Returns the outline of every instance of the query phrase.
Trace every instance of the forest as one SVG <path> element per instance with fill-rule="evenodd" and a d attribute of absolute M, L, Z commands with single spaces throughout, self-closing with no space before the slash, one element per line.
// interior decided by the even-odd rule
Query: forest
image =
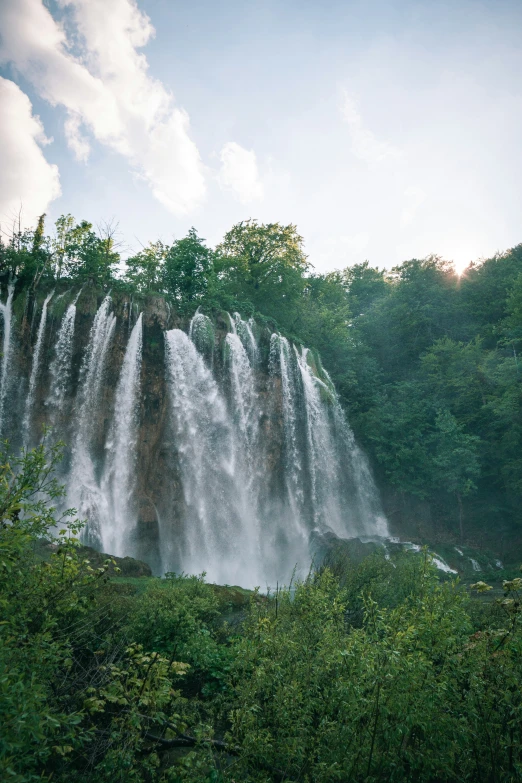
<path fill-rule="evenodd" d="M 365 549 L 362 557 L 341 546 L 287 585 L 268 592 L 206 583 L 205 574 L 136 575 L 124 560 L 98 555 L 80 543 L 82 525 L 73 511 L 57 512 L 64 492 L 56 473 L 63 447 L 46 437 L 40 445 L 14 454 L 4 442 L 0 472 L 0 777 L 20 783 L 34 781 L 238 783 L 380 781 L 509 783 L 522 780 L 522 676 L 521 579 L 517 566 L 502 571 L 499 586 L 480 580 L 470 585 L 437 570 L 429 551 Z M 95 227 L 63 215 L 48 236 L 43 215 L 34 231 L 18 230 L 0 246 L 0 275 L 35 299 L 43 289 L 76 286 L 130 294 L 137 303 L 161 296 L 180 314 L 237 312 L 316 350 L 336 387 L 356 435 L 370 459 L 392 529 L 454 544 L 488 548 L 511 563 L 522 561 L 521 404 L 519 358 L 522 336 L 522 245 L 471 265 L 459 276 L 451 263 L 435 256 L 409 260 L 391 269 L 376 269 L 366 262 L 330 274 L 315 273 L 296 226 L 243 221 L 232 228 L 217 247 L 211 249 L 194 229 L 171 245 L 155 242 L 123 261 L 115 226 Z"/>

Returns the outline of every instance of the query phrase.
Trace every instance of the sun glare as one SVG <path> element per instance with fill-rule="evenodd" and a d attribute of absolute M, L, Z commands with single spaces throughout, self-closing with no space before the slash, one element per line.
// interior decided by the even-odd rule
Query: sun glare
<path fill-rule="evenodd" d="M 462 276 L 462 275 L 468 266 L 470 262 L 462 260 L 463 261 L 454 261 L 455 270 L 458 276 Z"/>
<path fill-rule="evenodd" d="M 456 273 L 460 276 L 465 272 L 471 262 L 479 257 L 480 253 L 467 250 L 468 251 L 464 250 L 460 252 L 459 251 L 448 254 L 450 258 L 452 258 Z"/>

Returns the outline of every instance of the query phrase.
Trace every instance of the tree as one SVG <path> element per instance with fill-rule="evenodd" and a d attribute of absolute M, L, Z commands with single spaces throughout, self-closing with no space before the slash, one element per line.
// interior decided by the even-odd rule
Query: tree
<path fill-rule="evenodd" d="M 433 428 L 435 414 L 432 401 L 425 393 L 425 389 L 413 378 L 384 387 L 372 406 L 361 417 L 361 429 L 365 434 L 371 445 L 372 451 L 387 480 L 401 492 L 406 493 L 425 499 L 429 497 L 433 490 L 430 453 L 427 447 L 428 438 Z"/>
<path fill-rule="evenodd" d="M 74 219 L 72 215 L 68 214 L 66 215 L 61 215 L 55 222 L 56 235 L 53 244 L 53 253 L 55 261 L 55 270 L 56 280 L 60 279 L 64 270 L 64 262 L 69 249 L 71 233 L 74 228 Z"/>
<path fill-rule="evenodd" d="M 496 341 L 496 327 L 514 306 L 514 300 L 510 300 L 510 293 L 516 286 L 516 282 L 521 273 L 522 265 L 522 243 L 503 253 L 499 253 L 491 258 L 472 265 L 463 276 L 461 282 L 461 298 L 464 312 L 473 326 L 474 331 L 485 338 L 487 347 L 494 345 Z"/>
<path fill-rule="evenodd" d="M 481 341 L 477 339 L 467 344 L 444 337 L 434 342 L 429 349 L 420 358 L 420 374 L 424 381 L 427 390 L 436 397 L 441 406 L 447 406 L 458 419 L 461 424 L 480 426 L 490 386 L 482 366 L 487 356 L 483 350 Z"/>
<path fill-rule="evenodd" d="M 187 302 L 191 305 L 200 302 L 212 286 L 214 253 L 204 244 L 205 240 L 198 236 L 196 229 L 192 227 L 185 238 L 175 241 L 165 256 L 162 278 L 164 289 L 175 297 L 179 302 Z"/>
<path fill-rule="evenodd" d="M 375 305 L 360 318 L 357 325 L 366 341 L 374 345 L 378 353 L 380 363 L 387 372 L 389 378 L 405 378 L 421 353 L 429 348 L 432 342 L 448 335 L 458 339 L 460 335 L 459 326 L 462 319 L 458 304 L 458 278 L 452 265 L 440 258 L 432 256 L 422 260 L 414 259 L 395 267 L 389 275 L 389 295 L 382 298 L 376 298 Z"/>
<path fill-rule="evenodd" d="M 432 453 L 431 477 L 434 487 L 453 495 L 457 499 L 459 515 L 459 529 L 461 542 L 464 538 L 462 498 L 467 496 L 476 489 L 476 482 L 480 474 L 480 466 L 478 456 L 479 437 L 464 433 L 455 418 L 448 410 L 442 410 L 437 413 L 434 433 L 428 438 L 428 445 Z"/>
<path fill-rule="evenodd" d="M 72 216 L 68 215 L 60 217 L 56 223 L 57 231 L 57 238 L 55 243 L 56 265 L 56 274 L 59 278 L 64 272 L 67 277 L 83 282 L 90 282 L 96 285 L 106 286 L 112 280 L 115 269 L 120 260 L 120 256 L 116 249 L 116 227 L 109 223 L 103 228 L 100 236 L 94 232 L 92 224 L 84 220 L 75 225 Z"/>
<path fill-rule="evenodd" d="M 258 310 L 274 317 L 295 304 L 297 299 L 301 296 L 306 285 L 305 273 L 310 269 L 303 248 L 303 239 L 297 232 L 296 226 L 292 224 L 284 226 L 278 223 L 260 224 L 255 220 L 250 219 L 237 224 L 226 234 L 221 244 L 216 248 L 218 255 L 217 265 L 218 275 L 238 298 L 250 299 Z"/>
<path fill-rule="evenodd" d="M 126 260 L 126 278 L 129 283 L 141 293 L 152 292 L 163 292 L 165 271 L 164 269 L 166 257 L 170 249 L 160 241 L 157 242 L 151 243 L 140 252 Z"/>
<path fill-rule="evenodd" d="M 0 726 L 0 778 L 22 783 L 51 778 L 62 783 L 74 780 L 103 783 L 118 779 L 137 783 L 148 778 L 159 762 L 147 734 L 157 725 L 163 731 L 167 713 L 176 713 L 173 683 L 180 680 L 187 666 L 158 654 L 147 654 L 140 645 L 126 638 L 116 592 L 111 593 L 106 576 L 110 560 L 96 570 L 80 554 L 76 536 L 82 526 L 70 511 L 58 518 L 53 504 L 65 494 L 55 477 L 55 469 L 61 457 L 61 445 L 39 447 L 13 458 L 4 443 L 0 459 Z M 63 527 L 55 537 L 51 530 Z M 170 722 L 176 728 L 176 716 Z"/>
<path fill-rule="evenodd" d="M 347 290 L 352 311 L 355 317 L 367 311 L 375 301 L 385 296 L 390 287 L 386 280 L 384 271 L 370 266 L 368 261 L 348 267 L 342 273 L 342 277 L 343 283 Z"/>
<path fill-rule="evenodd" d="M 21 286 L 30 286 L 34 291 L 43 278 L 52 278 L 53 273 L 52 266 L 52 255 L 49 240 L 45 235 L 45 213 L 38 218 L 37 227 L 33 230 L 26 229 L 22 231 L 20 224 L 17 231 L 11 234 L 8 243 L 3 243 L 0 237 L 0 270 L 7 270 L 12 277 L 17 278 Z"/>
<path fill-rule="evenodd" d="M 348 589 L 342 589 L 328 567 L 286 590 L 278 591 L 276 598 L 253 607 L 237 640 L 233 671 L 236 699 L 231 715 L 231 738 L 240 748 L 238 767 L 230 776 L 237 780 L 297 781 L 307 779 L 322 783 L 382 781 L 428 783 L 459 780 L 505 783 L 517 780 L 521 756 L 522 702 L 519 689 L 522 618 L 519 602 L 522 578 L 503 583 L 507 596 L 504 630 L 472 633 L 468 598 L 455 582 L 440 583 L 427 551 L 385 561 L 381 554 L 381 568 L 360 596 L 369 576 L 365 564 L 349 563 Z M 355 616 L 363 616 L 354 628 L 349 621 Z M 477 583 L 476 590 L 487 589 L 487 585 Z"/>

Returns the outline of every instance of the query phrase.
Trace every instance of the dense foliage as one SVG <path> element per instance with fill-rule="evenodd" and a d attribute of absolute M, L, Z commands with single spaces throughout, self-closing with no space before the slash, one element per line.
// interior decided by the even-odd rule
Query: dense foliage
<path fill-rule="evenodd" d="M 356 564 L 338 556 L 306 579 L 271 596 L 251 595 L 250 605 L 233 603 L 239 591 L 205 584 L 203 576 L 126 579 L 108 574 L 109 562 L 94 569 L 77 545 L 78 524 L 70 514 L 56 520 L 53 504 L 63 492 L 53 476 L 60 449 L 41 446 L 14 459 L 4 450 L 0 471 L 0 778 L 21 783 L 36 781 L 188 783 L 275 783 L 279 781 L 381 781 L 507 783 L 522 780 L 522 656 L 521 577 L 504 582 L 504 597 L 495 603 L 471 602 L 467 591 L 452 581 L 440 582 L 427 554 L 404 553 L 390 560 L 377 553 Z M 488 594 L 488 585 L 477 583 L 474 590 Z"/>
<path fill-rule="evenodd" d="M 522 535 L 522 402 L 519 354 L 522 341 L 522 245 L 470 266 L 460 277 L 451 264 L 437 257 L 409 260 L 389 271 L 372 268 L 367 262 L 331 274 L 314 274 L 304 252 L 303 242 L 294 225 L 265 224 L 250 219 L 233 227 L 215 249 L 209 248 L 194 229 L 170 246 L 157 241 L 122 263 L 117 251 L 116 230 L 109 225 L 96 232 L 86 220 L 77 224 L 69 214 L 58 219 L 53 237 L 45 235 L 43 215 L 34 231 L 20 231 L 0 247 L 0 273 L 16 275 L 18 283 L 34 293 L 39 286 L 52 286 L 61 280 L 127 291 L 134 297 L 160 295 L 167 297 L 180 313 L 191 316 L 198 306 L 204 311 L 239 310 L 244 316 L 255 314 L 283 333 L 318 350 L 346 405 L 356 434 L 369 454 L 385 496 L 402 498 L 401 515 L 419 516 L 427 505 L 429 518 L 447 534 L 474 543 L 493 543 L 497 551 Z"/>

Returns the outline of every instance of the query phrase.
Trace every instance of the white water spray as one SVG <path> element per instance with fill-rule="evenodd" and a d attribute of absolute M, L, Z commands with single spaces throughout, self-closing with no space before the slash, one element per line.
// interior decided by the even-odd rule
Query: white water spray
<path fill-rule="evenodd" d="M 313 372 L 309 362 L 311 358 L 309 350 L 304 348 L 295 351 L 303 389 L 309 481 L 314 526 L 330 526 L 338 535 L 345 531 L 340 530 L 339 485 L 339 467 L 337 462 L 335 446 L 329 424 L 326 399 L 331 390 Z"/>
<path fill-rule="evenodd" d="M 326 372 L 323 371 L 331 384 L 332 396 L 334 435 L 341 466 L 344 466 L 344 474 L 349 473 L 351 477 L 351 493 L 354 513 L 352 518 L 355 534 L 369 536 L 389 537 L 388 523 L 381 506 L 380 498 L 370 468 L 367 457 L 356 443 L 354 435 L 348 423 L 334 387 Z M 346 490 L 346 484 L 341 477 L 341 488 Z"/>
<path fill-rule="evenodd" d="M 76 416 L 75 421 L 76 433 L 72 453 L 72 462 L 68 486 L 68 504 L 76 508 L 79 518 L 89 520 L 85 533 L 85 538 L 94 543 L 101 544 L 100 523 L 100 508 L 103 504 L 100 490 L 96 478 L 92 449 L 95 430 L 93 425 L 96 420 L 100 403 L 100 392 L 105 368 L 107 353 L 115 330 L 116 319 L 111 310 L 111 296 L 106 296 L 96 314 L 90 334 L 88 345 L 80 373 L 79 388 L 76 403 Z"/>
<path fill-rule="evenodd" d="M 227 334 L 225 340 L 227 360 L 229 366 L 232 398 L 232 415 L 237 427 L 247 460 L 252 461 L 257 444 L 259 412 L 259 406 L 255 386 L 255 378 L 249 355 L 240 336 L 240 331 L 247 334 L 241 327 L 247 326 L 236 313 L 235 318 L 230 320 L 233 331 Z M 254 340 L 255 349 L 252 353 L 255 355 L 257 351 Z"/>
<path fill-rule="evenodd" d="M 104 511 L 100 526 L 100 531 L 103 550 L 119 556 L 129 554 L 129 542 L 136 524 L 136 516 L 133 504 L 133 493 L 136 479 L 135 470 L 137 451 L 139 399 L 142 352 L 142 314 L 140 314 L 129 338 L 115 396 L 113 421 L 106 446 L 106 461 L 101 483 L 101 490 L 104 500 Z"/>
<path fill-rule="evenodd" d="M 309 530 L 306 521 L 304 481 L 305 477 L 304 451 L 299 438 L 299 430 L 298 419 L 300 399 L 296 373 L 296 359 L 286 338 L 275 333 L 271 335 L 270 348 L 269 371 L 273 380 L 279 374 L 281 385 L 282 419 L 284 442 L 283 464 L 285 483 L 290 509 L 290 519 L 299 536 L 305 540 L 308 539 Z"/>
<path fill-rule="evenodd" d="M 167 377 L 171 406 L 171 418 L 182 482 L 185 507 L 183 525 L 183 533 L 178 542 L 178 555 L 185 569 L 193 573 L 206 570 L 211 581 L 232 582 L 251 585 L 259 584 L 260 568 L 256 522 L 250 506 L 243 473 L 237 457 L 237 445 L 225 401 L 212 374 L 193 343 L 184 332 L 174 329 L 165 333 L 166 346 Z M 168 530 L 161 533 L 164 540 L 168 537 Z"/>
<path fill-rule="evenodd" d="M 259 354 L 257 343 L 253 333 L 253 329 L 254 323 L 252 318 L 247 321 L 242 320 L 240 314 L 235 311 L 233 319 L 230 319 L 233 331 L 240 339 L 248 355 L 250 362 L 250 364 L 254 367 L 258 364 Z"/>
<path fill-rule="evenodd" d="M 348 425 L 332 382 L 323 368 L 319 367 L 323 380 L 313 371 L 310 352 L 303 347 L 300 352 L 296 350 L 296 355 L 302 380 L 306 423 L 307 447 L 314 522 L 319 527 L 330 527 L 338 536 L 388 536 L 388 531 L 386 519 L 381 509 L 378 495 L 366 458 L 357 446 L 352 432 Z"/>
<path fill-rule="evenodd" d="M 10 364 L 12 348 L 12 303 L 15 286 L 15 282 L 11 280 L 8 285 L 8 296 L 5 304 L 0 302 L 0 313 L 3 319 L 3 330 L 2 353 L 0 376 L 0 435 L 2 432 L 2 428 L 4 417 L 5 404 L 10 380 Z"/>
<path fill-rule="evenodd" d="M 45 299 L 43 304 L 33 356 L 28 392 L 25 404 L 25 409 L 22 427 L 23 435 L 23 443 L 27 446 L 29 441 L 31 424 L 31 419 L 35 393 L 40 369 L 40 361 L 47 317 L 47 310 L 48 304 L 54 293 L 53 290 Z"/>
<path fill-rule="evenodd" d="M 357 446 L 338 399 L 333 383 L 322 367 L 314 368 L 314 360 L 306 348 L 292 350 L 286 338 L 276 334 L 271 337 L 270 374 L 275 378 L 280 375 L 284 444 L 284 474 L 293 525 L 303 538 L 308 538 L 311 527 L 321 530 L 329 529 L 341 536 L 384 536 L 388 534 L 387 524 L 366 458 Z"/>
<path fill-rule="evenodd" d="M 193 342 L 197 349 L 207 360 L 212 365 L 213 361 L 214 345 L 215 340 L 214 329 L 212 322 L 209 317 L 199 312 L 199 308 L 190 323 L 189 330 L 189 339 Z"/>
<path fill-rule="evenodd" d="M 58 417 L 62 414 L 67 390 L 70 379 L 76 312 L 76 303 L 79 296 L 79 292 L 73 302 L 69 305 L 62 319 L 59 330 L 54 351 L 54 357 L 50 365 L 50 386 L 46 404 L 50 410 L 50 423 L 53 427 L 57 422 Z"/>

